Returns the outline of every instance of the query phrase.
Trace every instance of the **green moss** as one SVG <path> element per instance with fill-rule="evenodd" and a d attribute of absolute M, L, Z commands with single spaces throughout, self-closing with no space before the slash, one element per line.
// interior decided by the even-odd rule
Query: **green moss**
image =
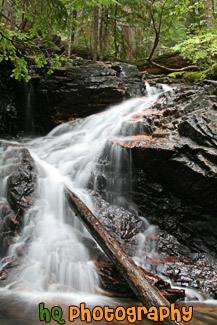
<path fill-rule="evenodd" d="M 203 70 L 205 71 L 191 72 L 186 72 L 186 78 L 190 81 L 188 82 L 192 83 L 196 84 L 205 79 L 207 74 L 207 70 Z"/>
<path fill-rule="evenodd" d="M 216 76 L 217 76 L 217 63 L 215 63 L 208 69 L 207 73 L 207 77 Z"/>
<path fill-rule="evenodd" d="M 183 71 L 181 72 L 174 72 L 168 75 L 170 77 L 176 79 L 182 79 L 183 78 L 185 73 L 187 72 Z"/>
<path fill-rule="evenodd" d="M 169 78 L 170 77 L 178 79 L 184 79 L 193 84 L 197 84 L 201 81 L 205 79 L 207 76 L 208 70 L 204 70 L 204 71 L 191 72 L 185 71 L 180 72 L 176 72 L 169 74 Z"/>
<path fill-rule="evenodd" d="M 177 72 L 172 73 L 168 75 L 169 77 L 177 79 L 184 79 L 193 84 L 198 84 L 201 80 L 212 78 L 213 76 L 217 76 L 217 63 L 214 63 L 211 67 L 207 69 L 202 71 L 192 72 L 185 71 Z"/>
<path fill-rule="evenodd" d="M 123 61 L 126 62 L 132 65 L 134 65 L 138 67 L 148 67 L 150 65 L 148 61 L 145 59 L 141 59 L 143 60 L 131 61 L 125 61 L 127 60 Z"/>

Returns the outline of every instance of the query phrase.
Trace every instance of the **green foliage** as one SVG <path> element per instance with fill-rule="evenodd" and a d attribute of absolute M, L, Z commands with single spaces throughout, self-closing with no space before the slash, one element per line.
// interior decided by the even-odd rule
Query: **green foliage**
<path fill-rule="evenodd" d="M 62 1 L 69 7 L 78 10 L 85 7 L 104 6 L 108 6 L 116 4 L 119 4 L 119 2 L 115 0 L 64 0 L 66 1 Z"/>
<path fill-rule="evenodd" d="M 27 58 L 29 56 L 33 56 L 35 64 L 40 68 L 48 65 L 48 73 L 52 73 L 54 69 L 61 67 L 62 63 L 66 63 L 70 64 L 71 60 L 65 58 L 55 54 L 49 57 L 41 50 L 37 43 L 30 39 L 29 35 L 27 33 L 15 31 L 11 31 L 2 24 L 0 24 L 1 31 L 0 32 L 0 62 L 10 60 L 14 66 L 11 76 L 20 81 L 23 77 L 27 82 L 30 78 Z"/>
<path fill-rule="evenodd" d="M 187 13 L 192 12 L 195 10 L 202 9 L 206 9 L 207 7 L 204 0 L 200 0 L 193 2 L 195 1 L 187 0 L 181 0 L 183 1 L 178 1 L 178 2 L 175 6 L 173 11 L 171 11 L 170 15 L 176 15 L 180 18 L 183 18 Z"/>
<path fill-rule="evenodd" d="M 4 20 L 0 25 L 0 62 L 4 60 L 10 60 L 14 66 L 11 76 L 19 80 L 24 77 L 27 82 L 30 78 L 28 68 L 28 61 L 30 57 L 39 68 L 46 66 L 47 64 L 50 68 L 48 70 L 49 74 L 55 68 L 59 68 L 62 62 L 67 61 L 64 57 L 60 57 L 55 54 L 55 52 L 60 50 L 50 39 L 52 35 L 56 35 L 60 31 L 64 31 L 67 25 L 68 14 L 64 2 L 60 0 L 31 0 L 24 6 L 23 1 L 19 0 L 15 0 L 15 7 L 11 7 L 11 11 L 15 10 L 16 14 L 15 23 L 21 22 L 20 28 L 17 24 L 12 28 L 12 21 L 9 26 L 8 20 Z M 25 27 L 26 22 L 28 22 L 28 28 Z"/>
<path fill-rule="evenodd" d="M 81 10 L 87 7 L 92 8 L 95 6 L 108 6 L 112 4 L 117 4 L 116 0 L 33 0 L 29 1 L 17 0 L 9 1 L 8 5 L 11 5 L 10 12 L 8 18 L 3 14 L 8 12 L 8 8 L 4 7 L 4 2 L 0 10 L 0 62 L 4 60 L 10 60 L 15 65 L 11 76 L 19 80 L 24 77 L 28 82 L 30 78 L 28 70 L 28 62 L 29 60 L 40 68 L 48 66 L 48 73 L 51 74 L 56 69 L 61 67 L 63 63 L 71 64 L 71 60 L 65 57 L 63 52 L 60 56 L 61 50 L 52 40 L 52 36 L 68 34 L 69 23 L 68 16 L 71 9 Z M 13 23 L 11 18 L 15 11 L 15 22 Z M 74 26 L 78 27 L 75 21 Z"/>
<path fill-rule="evenodd" d="M 187 30 L 187 32 L 193 33 L 197 32 L 197 31 L 207 27 L 207 22 L 210 17 L 213 16 L 212 8 L 208 8 L 207 5 L 206 0 L 199 0 L 195 1 L 189 0 L 179 0 L 181 1 L 176 1 L 176 4 L 174 8 L 170 13 L 171 16 L 175 16 L 180 20 L 184 21 L 189 20 Z"/>
<path fill-rule="evenodd" d="M 28 6 L 26 6 L 24 13 L 25 18 L 29 20 L 32 24 L 31 29 L 27 32 L 29 32 L 30 37 L 38 37 L 40 36 L 45 37 L 49 34 L 55 35 L 59 31 L 64 31 L 67 25 L 67 21 L 68 17 L 67 9 L 63 1 L 59 0 L 30 0 Z M 17 1 L 17 16 L 23 11 L 22 1 Z"/>
<path fill-rule="evenodd" d="M 20 33 L 6 29 L 4 25 L 0 24 L 0 30 L 1 28 L 0 37 L 1 37 L 0 44 L 0 63 L 4 60 L 11 60 L 14 66 L 14 68 L 11 76 L 18 80 L 22 78 L 23 77 L 27 80 L 29 80 L 29 76 L 27 66 L 27 62 L 23 56 L 21 54 L 21 49 L 20 51 L 16 45 L 25 43 L 27 40 L 26 34 Z"/>
<path fill-rule="evenodd" d="M 189 62 L 191 62 L 196 65 L 202 69 L 208 67 L 214 63 L 216 58 L 217 52 L 217 34 L 207 33 L 208 34 L 203 34 L 192 37 L 185 41 L 173 47 L 173 50 L 176 51 L 180 52 L 181 56 Z"/>

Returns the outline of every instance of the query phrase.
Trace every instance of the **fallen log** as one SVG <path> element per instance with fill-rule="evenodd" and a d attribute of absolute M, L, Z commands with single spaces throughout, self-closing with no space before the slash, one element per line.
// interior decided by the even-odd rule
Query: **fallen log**
<path fill-rule="evenodd" d="M 66 187 L 65 190 L 65 194 L 71 208 L 82 222 L 90 233 L 101 247 L 105 253 L 115 265 L 121 273 L 137 297 L 140 302 L 147 308 L 153 307 L 154 306 L 158 308 L 163 306 L 170 307 L 170 303 L 168 301 L 155 286 L 151 284 L 151 283 L 144 273 L 134 262 L 127 254 L 125 251 L 109 233 L 94 215 L 82 201 L 72 192 Z M 169 318 L 164 321 L 165 324 L 178 324 L 174 321 L 171 321 Z"/>

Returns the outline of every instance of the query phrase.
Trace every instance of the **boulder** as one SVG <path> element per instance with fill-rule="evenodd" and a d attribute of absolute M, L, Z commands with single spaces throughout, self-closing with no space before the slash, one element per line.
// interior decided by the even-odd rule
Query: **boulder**
<path fill-rule="evenodd" d="M 14 237 L 18 236 L 22 228 L 24 213 L 33 206 L 35 198 L 37 171 L 35 164 L 28 150 L 18 145 L 2 141 L 0 144 L 0 150 L 2 159 L 2 163 L 0 171 L 0 183 L 1 187 L 0 194 L 0 256 L 4 256 L 13 240 Z"/>

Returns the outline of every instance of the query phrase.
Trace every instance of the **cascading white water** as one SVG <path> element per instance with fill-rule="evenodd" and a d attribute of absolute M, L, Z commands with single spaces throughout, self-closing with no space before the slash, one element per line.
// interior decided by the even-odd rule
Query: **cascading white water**
<path fill-rule="evenodd" d="M 74 292 L 72 291 L 94 293 L 98 279 L 92 263 L 89 257 L 87 249 L 79 239 L 82 235 L 88 236 L 88 234 L 66 204 L 64 196 L 64 188 L 65 184 L 80 197 L 93 212 L 97 213 L 87 190 L 87 186 L 98 159 L 102 153 L 109 138 L 119 134 L 123 124 L 130 120 L 134 115 L 149 109 L 162 93 L 169 90 L 168 87 L 159 90 L 147 87 L 148 93 L 147 97 L 132 99 L 105 111 L 86 118 L 76 123 L 63 124 L 54 129 L 45 137 L 28 141 L 25 145 L 29 150 L 37 165 L 39 174 L 37 188 L 38 197 L 34 206 L 25 216 L 25 221 L 23 231 L 9 250 L 8 255 L 12 257 L 16 256 L 18 250 L 28 244 L 28 249 L 19 268 L 13 276 L 13 282 L 7 288 L 19 290 L 30 289 L 36 291 L 63 291 Z M 115 159 L 118 166 L 122 164 L 120 150 L 114 149 Z M 140 236 L 140 240 L 144 241 L 145 237 Z M 4 187 L 0 191 L 5 192 Z"/>

